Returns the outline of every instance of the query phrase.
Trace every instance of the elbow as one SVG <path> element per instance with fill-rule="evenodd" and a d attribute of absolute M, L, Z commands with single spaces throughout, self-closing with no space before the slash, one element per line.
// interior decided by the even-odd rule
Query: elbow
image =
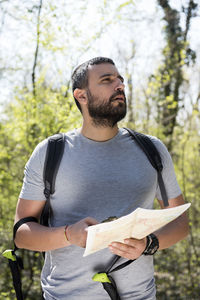
<path fill-rule="evenodd" d="M 23 246 L 22 239 L 17 235 L 19 234 L 17 234 L 14 240 L 14 243 L 18 249 L 23 249 L 24 247 Z"/>
<path fill-rule="evenodd" d="M 14 241 L 14 242 L 17 248 L 22 249 L 27 249 L 26 244 L 25 245 L 26 239 L 27 239 L 24 231 L 23 228 L 19 228 L 17 232 L 16 231 L 16 235 Z"/>

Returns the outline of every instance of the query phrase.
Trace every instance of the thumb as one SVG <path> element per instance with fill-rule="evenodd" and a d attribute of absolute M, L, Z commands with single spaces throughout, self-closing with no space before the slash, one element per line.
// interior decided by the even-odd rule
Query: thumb
<path fill-rule="evenodd" d="M 91 217 L 87 217 L 85 220 L 85 223 L 89 226 L 99 224 L 99 222 L 95 219 Z"/>

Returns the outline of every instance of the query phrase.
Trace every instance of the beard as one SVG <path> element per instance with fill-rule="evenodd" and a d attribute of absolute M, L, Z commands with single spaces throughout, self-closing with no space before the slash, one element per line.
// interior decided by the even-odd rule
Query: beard
<path fill-rule="evenodd" d="M 105 99 L 103 100 L 96 96 L 92 95 L 89 89 L 87 90 L 88 104 L 87 106 L 89 114 L 92 119 L 95 126 L 108 127 L 113 127 L 121 120 L 126 116 L 126 99 L 125 95 L 123 91 L 118 91 L 113 94 L 109 99 L 109 100 Z M 113 102 L 118 100 L 113 99 L 119 95 L 123 95 L 124 97 L 124 102 L 119 101 L 116 105 L 116 102 L 113 106 Z"/>

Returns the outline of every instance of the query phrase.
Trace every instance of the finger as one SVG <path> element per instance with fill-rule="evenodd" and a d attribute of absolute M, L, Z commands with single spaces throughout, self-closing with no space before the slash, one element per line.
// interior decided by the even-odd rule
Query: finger
<path fill-rule="evenodd" d="M 143 250 L 143 248 L 141 251 L 140 247 L 135 247 L 129 244 L 125 244 L 117 242 L 113 242 L 109 247 L 112 253 L 114 253 L 120 256 L 122 256 L 126 258 L 133 259 L 137 258 L 142 254 Z M 128 242 L 131 243 L 133 242 L 129 240 Z"/>
<path fill-rule="evenodd" d="M 85 226 L 84 230 L 87 234 L 88 232 L 88 227 L 90 226 L 99 224 L 99 222 L 95 219 L 91 217 L 88 217 L 84 219 Z"/>
<path fill-rule="evenodd" d="M 95 219 L 91 217 L 88 217 L 84 219 L 85 223 L 89 226 L 98 224 L 99 222 Z"/>
<path fill-rule="evenodd" d="M 114 244 L 113 242 L 110 246 L 110 249 L 116 252 L 125 253 L 123 254 L 128 254 L 132 255 L 135 251 L 136 249 L 134 247 L 121 243 L 114 242 Z"/>
<path fill-rule="evenodd" d="M 130 259 L 135 259 L 136 257 L 133 252 L 134 251 L 130 252 L 124 251 L 124 248 L 117 248 L 113 246 L 109 246 L 109 248 L 112 253 L 125 258 Z"/>
<path fill-rule="evenodd" d="M 123 243 L 118 242 L 114 242 L 109 245 L 115 249 L 118 249 L 125 252 L 129 252 L 130 250 L 130 248 L 135 248 L 130 245 Z"/>
<path fill-rule="evenodd" d="M 124 243 L 133 247 L 137 247 L 139 243 L 138 242 L 139 240 L 131 238 L 127 239 L 126 240 L 125 238 Z"/>
<path fill-rule="evenodd" d="M 146 236 L 145 238 L 138 240 L 140 239 L 128 238 L 130 239 L 126 239 L 125 238 L 124 243 L 133 247 L 137 249 L 139 249 L 137 250 L 143 252 L 146 246 Z"/>

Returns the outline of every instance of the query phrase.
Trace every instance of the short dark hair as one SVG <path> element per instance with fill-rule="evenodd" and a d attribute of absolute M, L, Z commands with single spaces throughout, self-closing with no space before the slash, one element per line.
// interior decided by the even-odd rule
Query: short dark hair
<path fill-rule="evenodd" d="M 113 65 L 115 65 L 112 59 L 104 57 L 95 57 L 83 63 L 77 67 L 76 68 L 73 72 L 71 77 L 72 83 L 72 91 L 75 92 L 73 91 L 77 88 L 82 89 L 87 87 L 88 85 L 88 67 L 91 65 L 96 65 L 104 63 L 109 63 Z M 81 111 L 81 107 L 80 104 L 76 98 L 74 97 L 76 104 L 79 110 Z"/>

